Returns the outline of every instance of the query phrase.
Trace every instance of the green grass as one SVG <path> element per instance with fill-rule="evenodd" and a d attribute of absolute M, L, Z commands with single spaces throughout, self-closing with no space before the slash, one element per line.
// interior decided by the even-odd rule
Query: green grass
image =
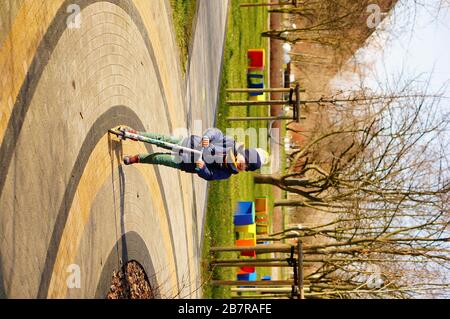
<path fill-rule="evenodd" d="M 229 122 L 225 119 L 229 116 L 256 116 L 267 115 L 268 109 L 264 107 L 228 107 L 224 104 L 227 98 L 226 89 L 231 87 L 240 88 L 246 87 L 247 49 L 254 48 L 267 48 L 267 40 L 259 36 L 260 32 L 266 29 L 268 16 L 266 9 L 245 8 L 239 9 L 239 0 L 232 0 L 229 18 L 224 57 L 224 61 L 218 110 L 216 122 L 216 126 L 225 132 L 227 128 L 267 127 L 267 122 Z M 254 185 L 252 173 L 241 173 L 227 180 L 210 182 L 209 189 L 207 215 L 204 235 L 202 274 L 204 282 L 211 278 L 218 279 L 234 279 L 236 274 L 236 268 L 222 268 L 210 269 L 208 265 L 210 260 L 209 250 L 211 246 L 232 245 L 234 240 L 232 217 L 236 203 L 241 200 L 248 201 L 253 201 L 256 196 L 269 196 L 269 207 L 273 205 L 272 188 L 266 185 Z M 203 289 L 203 298 L 230 298 L 230 289 L 226 287 L 216 287 L 206 284 Z M 258 275 L 270 274 L 267 269 L 258 268 Z M 232 99 L 246 99 L 246 96 L 235 94 Z M 268 84 L 267 71 L 265 75 L 266 84 Z M 226 256 L 230 258 L 232 256 L 229 252 Z M 219 258 L 224 255 L 218 255 Z"/>
<path fill-rule="evenodd" d="M 190 42 L 193 34 L 193 25 L 197 4 L 197 0 L 170 0 L 173 12 L 173 19 L 174 25 L 177 44 L 179 49 L 180 61 L 182 67 L 183 75 L 186 71 L 188 58 Z"/>

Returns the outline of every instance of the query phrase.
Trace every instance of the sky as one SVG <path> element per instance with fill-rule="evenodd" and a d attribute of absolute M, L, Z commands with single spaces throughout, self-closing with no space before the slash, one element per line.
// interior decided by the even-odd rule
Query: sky
<path fill-rule="evenodd" d="M 429 93 L 442 92 L 447 98 L 443 98 L 439 104 L 439 108 L 443 115 L 447 114 L 447 120 L 450 112 L 450 2 L 438 12 L 434 9 L 442 0 L 426 0 L 427 6 L 417 6 L 415 11 L 411 12 L 411 6 L 407 7 L 401 5 L 396 7 L 389 17 L 382 22 L 376 35 L 368 41 L 367 46 L 363 48 L 357 53 L 356 58 L 371 65 L 373 72 L 371 76 L 380 80 L 397 78 L 398 74 L 403 71 L 406 77 L 418 76 L 425 81 L 430 79 Z M 346 89 L 356 83 L 342 81 L 341 77 L 337 76 L 333 82 L 335 86 Z M 369 76 L 366 84 L 376 91 L 379 81 L 375 81 Z M 450 133 L 442 136 L 446 140 L 445 144 L 450 145 Z M 450 279 L 450 272 L 445 272 L 447 283 Z M 383 28 L 390 31 L 383 34 Z M 445 153 L 450 154 L 449 149 Z M 383 50 L 380 50 L 380 43 Z M 443 296 L 449 297 L 449 294 Z M 389 34 L 389 38 L 385 37 Z"/>
<path fill-rule="evenodd" d="M 439 3 L 443 0 L 425 0 L 426 5 L 412 6 L 413 0 L 404 0 L 401 4 L 396 6 L 387 18 L 383 20 L 374 33 L 368 40 L 365 47 L 361 48 L 355 55 L 354 59 L 370 66 L 369 72 L 364 78 L 365 85 L 375 91 L 380 90 L 379 84 L 389 83 L 389 87 L 394 86 L 402 71 L 402 79 L 419 78 L 418 87 L 424 88 L 429 80 L 428 94 L 440 93 L 444 95 L 437 106 L 438 111 L 449 120 L 450 116 L 450 0 L 445 0 L 447 4 L 438 11 Z M 360 84 L 356 78 L 348 74 L 338 75 L 333 79 L 332 84 L 337 88 L 347 90 Z M 446 131 L 439 139 L 450 149 L 450 132 Z M 450 157 L 450 150 L 445 151 Z"/>
<path fill-rule="evenodd" d="M 390 21 L 394 21 L 392 28 L 395 34 L 397 28 L 400 36 L 394 40 L 387 42 L 383 52 L 384 58 L 378 60 L 377 69 L 382 73 L 382 61 L 384 61 L 386 71 L 396 73 L 400 72 L 403 66 L 409 74 L 423 74 L 425 78 L 431 75 L 431 90 L 438 90 L 448 82 L 450 78 L 450 8 L 443 8 L 438 12 L 436 8 L 440 0 L 427 0 L 427 6 L 417 6 L 412 18 L 411 10 L 401 6 L 397 7 L 394 11 Z M 446 89 L 446 95 L 450 97 L 450 87 Z"/>
<path fill-rule="evenodd" d="M 398 5 L 393 11 L 390 16 L 382 22 L 376 35 L 369 39 L 367 46 L 358 51 L 356 58 L 374 65 L 374 73 L 379 79 L 395 77 L 402 70 L 410 76 L 416 76 L 420 74 L 424 80 L 431 76 L 431 91 L 437 91 L 450 81 L 450 5 L 438 12 L 435 8 L 441 0 L 426 0 L 427 6 L 417 6 L 415 10 L 411 10 L 411 6 Z M 445 95 L 450 97 L 450 84 L 446 90 Z M 382 32 L 383 28 L 389 32 Z M 370 82 L 370 77 L 367 82 L 373 86 Z M 444 106 L 449 107 L 450 103 Z M 382 45 L 380 51 L 380 41 Z"/>

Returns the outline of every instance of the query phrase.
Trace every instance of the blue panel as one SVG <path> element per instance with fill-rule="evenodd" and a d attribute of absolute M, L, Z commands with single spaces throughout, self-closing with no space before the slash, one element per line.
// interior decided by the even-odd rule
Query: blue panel
<path fill-rule="evenodd" d="M 257 276 L 256 271 L 255 272 L 247 274 L 238 274 L 237 276 L 237 280 L 254 281 L 256 281 Z"/>
<path fill-rule="evenodd" d="M 234 215 L 234 225 L 247 225 L 255 223 L 255 213 L 254 204 L 253 202 L 249 202 L 239 201 L 235 212 Z"/>

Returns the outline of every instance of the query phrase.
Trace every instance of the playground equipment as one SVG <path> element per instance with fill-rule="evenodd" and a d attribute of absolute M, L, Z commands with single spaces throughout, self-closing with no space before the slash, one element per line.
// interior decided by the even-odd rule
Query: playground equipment
<path fill-rule="evenodd" d="M 232 281 L 226 280 L 215 280 L 211 283 L 216 285 L 239 286 L 232 291 L 237 293 L 248 292 L 252 292 L 251 297 L 267 297 L 269 292 L 273 296 L 279 297 L 288 296 L 291 298 L 303 298 L 303 254 L 300 240 L 297 245 L 279 244 L 257 243 L 257 235 L 267 235 L 268 231 L 268 199 L 265 197 L 256 198 L 254 202 L 238 202 L 235 212 L 234 219 L 234 230 L 236 235 L 235 246 L 229 247 L 212 247 L 210 253 L 232 251 L 238 251 L 240 256 L 238 259 L 212 259 L 211 264 L 215 266 L 226 267 L 238 267 L 237 280 Z M 272 280 L 271 276 L 262 276 L 260 280 L 257 279 L 256 267 L 291 267 L 294 275 L 292 279 L 284 280 Z M 257 258 L 258 255 L 271 253 L 288 254 L 290 255 L 287 257 L 278 256 L 274 258 Z M 243 298 L 250 297 L 250 295 L 235 295 L 236 298 L 243 297 Z M 270 236 L 268 240 L 273 240 Z"/>
<path fill-rule="evenodd" d="M 266 235 L 268 232 L 268 199 L 264 197 L 259 198 L 255 198 L 255 202 L 251 202 L 239 201 L 233 217 L 233 221 L 235 228 L 237 239 L 242 239 L 239 234 L 243 233 L 247 234 Z"/>
<path fill-rule="evenodd" d="M 292 120 L 298 122 L 305 117 L 301 116 L 301 103 L 300 93 L 304 91 L 297 82 L 294 87 L 289 87 L 289 80 L 287 87 L 279 88 L 265 88 L 264 83 L 264 71 L 266 55 L 264 49 L 249 49 L 247 52 L 248 61 L 247 70 L 247 88 L 233 88 L 227 89 L 227 93 L 247 93 L 249 99 L 245 100 L 229 100 L 225 103 L 230 106 L 248 106 L 253 105 L 257 106 L 282 105 L 286 105 L 293 108 L 292 116 L 283 116 L 233 117 L 228 117 L 227 121 L 248 121 L 263 120 L 267 121 L 282 120 Z M 283 93 L 288 99 L 276 100 L 266 100 L 264 97 L 260 99 L 266 93 Z M 285 53 L 285 64 L 289 64 L 290 60 L 290 56 Z"/>
<path fill-rule="evenodd" d="M 252 70 L 256 69 L 257 70 L 263 70 L 265 66 L 265 50 L 263 49 L 249 49 L 247 52 L 247 56 L 249 60 L 248 65 L 248 69 Z"/>
<path fill-rule="evenodd" d="M 247 52 L 248 63 L 247 70 L 247 87 L 251 89 L 264 89 L 264 81 L 265 55 L 265 49 L 249 49 Z M 250 100 L 258 100 L 259 97 L 264 94 L 261 90 L 257 91 L 253 91 L 248 93 Z"/>
<path fill-rule="evenodd" d="M 291 267 L 294 274 L 293 278 L 288 280 L 267 280 L 267 277 L 262 280 L 252 280 L 251 282 L 240 279 L 244 277 L 238 275 L 237 280 L 213 280 L 212 285 L 233 286 L 239 286 L 242 290 L 249 286 L 254 287 L 259 287 L 284 288 L 283 293 L 284 295 L 288 294 L 292 298 L 304 299 L 303 264 L 303 256 L 302 243 L 299 239 L 297 245 L 287 244 L 273 244 L 249 246 L 213 247 L 210 250 L 211 253 L 222 252 L 244 252 L 253 251 L 257 254 L 277 253 L 282 254 L 289 254 L 289 257 L 280 258 L 252 259 L 217 259 L 210 261 L 214 266 L 229 267 L 258 267 Z M 266 291 L 253 290 L 253 292 L 260 292 L 261 294 L 253 294 L 252 298 L 260 297 L 264 297 L 264 293 L 273 291 L 265 289 Z M 254 279 L 255 275 L 248 276 L 248 278 Z M 290 291 L 286 292 L 288 287 L 290 287 Z"/>
<path fill-rule="evenodd" d="M 246 225 L 253 224 L 255 221 L 255 211 L 254 207 L 253 202 L 245 202 L 241 201 L 237 203 L 237 208 L 234 214 L 234 225 Z"/>
<path fill-rule="evenodd" d="M 244 100 L 227 100 L 226 103 L 229 106 L 249 106 L 253 105 L 257 106 L 278 105 L 287 105 L 293 108 L 293 116 L 274 116 L 252 117 L 228 117 L 227 121 L 248 121 L 263 120 L 267 121 L 280 120 L 292 120 L 298 122 L 306 117 L 301 117 L 301 104 L 300 93 L 305 91 L 301 89 L 299 83 L 296 83 L 295 87 L 287 88 L 266 88 L 262 89 L 258 88 L 235 88 L 227 89 L 227 93 L 255 93 L 259 92 L 266 93 L 288 93 L 288 100 L 266 100 L 262 101 Z"/>
<path fill-rule="evenodd" d="M 256 235 L 255 212 L 255 206 L 253 202 L 241 201 L 237 203 L 237 208 L 235 212 L 233 221 L 234 223 L 234 230 L 236 239 L 235 244 L 240 247 L 252 246 L 256 246 Z M 237 276 L 238 280 L 245 281 L 252 281 L 256 280 L 256 272 L 255 267 L 243 265 L 245 266 L 240 267 Z M 257 257 L 255 251 L 244 251 L 239 255 L 253 259 Z"/>
<path fill-rule="evenodd" d="M 267 214 L 267 198 L 259 198 L 254 202 L 241 201 L 237 203 L 237 207 L 235 211 L 233 220 L 234 224 L 234 230 L 236 239 L 235 243 L 237 247 L 256 246 L 256 237 L 259 233 L 257 228 L 256 217 L 257 215 L 259 219 L 261 213 Z M 257 276 L 255 267 L 250 265 L 244 265 L 239 268 L 237 275 L 238 280 L 243 281 L 255 281 Z M 244 260 L 250 261 L 256 259 L 256 251 L 242 251 L 240 255 L 242 257 L 249 257 Z M 264 225 L 267 227 L 267 218 Z"/>
<path fill-rule="evenodd" d="M 268 234 L 268 199 L 264 197 L 265 198 L 256 198 L 255 201 L 256 214 L 255 218 L 256 226 L 256 234 L 259 235 L 264 235 Z"/>
<path fill-rule="evenodd" d="M 252 224 L 237 226 L 236 224 L 235 228 L 235 232 L 239 233 L 243 233 L 256 234 L 256 224 L 254 223 L 250 223 Z"/>

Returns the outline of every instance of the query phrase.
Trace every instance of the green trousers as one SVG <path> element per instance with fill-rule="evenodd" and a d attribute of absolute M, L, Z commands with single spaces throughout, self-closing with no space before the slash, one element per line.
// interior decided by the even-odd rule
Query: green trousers
<path fill-rule="evenodd" d="M 180 169 L 180 161 L 176 159 L 172 153 L 154 153 L 152 154 L 146 153 L 142 154 L 139 154 L 140 163 L 152 164 L 157 165 L 161 165 L 173 168 Z M 183 138 L 152 133 L 138 132 L 138 134 L 147 137 L 170 143 L 175 144 L 181 145 Z M 168 146 L 166 149 L 171 150 Z"/>

